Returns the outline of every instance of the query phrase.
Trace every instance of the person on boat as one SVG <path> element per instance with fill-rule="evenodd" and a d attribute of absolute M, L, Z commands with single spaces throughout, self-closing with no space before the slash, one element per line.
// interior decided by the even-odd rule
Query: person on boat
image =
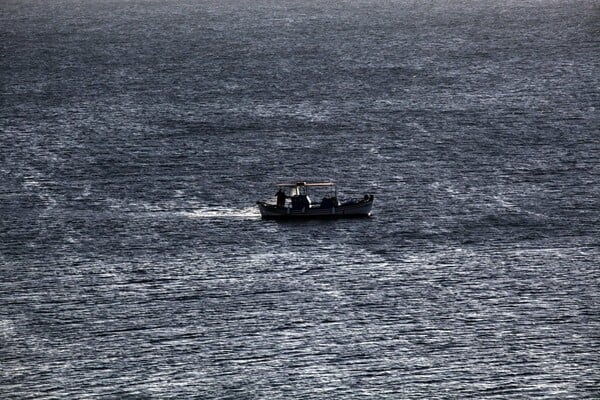
<path fill-rule="evenodd" d="M 285 206 L 286 197 L 287 197 L 284 191 L 280 188 L 276 194 L 276 199 L 277 207 L 282 208 Z"/>

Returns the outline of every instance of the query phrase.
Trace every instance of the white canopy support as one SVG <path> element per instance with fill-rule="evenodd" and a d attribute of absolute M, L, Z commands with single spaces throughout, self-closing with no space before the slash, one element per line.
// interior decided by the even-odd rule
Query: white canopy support
<path fill-rule="evenodd" d="M 288 188 L 301 186 L 310 187 L 331 187 L 335 186 L 335 182 L 297 182 L 295 183 L 282 183 L 275 185 L 278 187 L 286 187 Z"/>
<path fill-rule="evenodd" d="M 281 188 L 289 189 L 289 196 L 293 196 L 304 195 L 309 196 L 309 188 L 329 188 L 333 196 L 337 197 L 337 188 L 335 182 L 310 182 L 300 181 L 295 183 L 281 183 L 276 185 L 278 188 L 283 189 Z"/>

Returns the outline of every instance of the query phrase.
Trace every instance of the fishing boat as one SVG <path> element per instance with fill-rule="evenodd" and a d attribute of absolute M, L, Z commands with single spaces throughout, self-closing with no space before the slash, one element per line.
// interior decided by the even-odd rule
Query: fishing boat
<path fill-rule="evenodd" d="M 370 193 L 359 199 L 348 199 L 344 201 L 340 201 L 337 196 L 337 190 L 335 182 L 306 182 L 301 182 L 277 184 L 276 205 L 263 200 L 256 201 L 263 219 L 303 219 L 326 218 L 346 218 L 369 217 L 373 206 L 374 196 Z M 318 202 L 311 199 L 311 195 L 318 197 L 322 196 Z"/>

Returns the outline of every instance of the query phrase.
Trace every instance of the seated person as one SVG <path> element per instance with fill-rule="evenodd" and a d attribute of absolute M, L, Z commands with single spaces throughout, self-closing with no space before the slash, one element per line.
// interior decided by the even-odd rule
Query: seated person
<path fill-rule="evenodd" d="M 310 198 L 306 195 L 296 195 L 298 196 L 294 196 L 291 198 L 292 202 L 292 208 L 298 210 L 296 209 L 310 208 Z"/>
<path fill-rule="evenodd" d="M 337 197 L 327 195 L 322 199 L 321 204 L 321 208 L 330 208 L 339 206 L 339 203 Z"/>

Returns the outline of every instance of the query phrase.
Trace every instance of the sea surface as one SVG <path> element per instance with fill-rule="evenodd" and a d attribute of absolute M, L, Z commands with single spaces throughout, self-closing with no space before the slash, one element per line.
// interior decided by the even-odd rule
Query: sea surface
<path fill-rule="evenodd" d="M 0 399 L 600 399 L 600 7 L 595 0 L 412 1 L 240 0 L 2 0 L 0 8 Z M 341 197 L 376 196 L 372 219 L 301 222 L 261 221 L 255 201 L 275 198 L 274 183 L 299 180 L 335 180 Z"/>

